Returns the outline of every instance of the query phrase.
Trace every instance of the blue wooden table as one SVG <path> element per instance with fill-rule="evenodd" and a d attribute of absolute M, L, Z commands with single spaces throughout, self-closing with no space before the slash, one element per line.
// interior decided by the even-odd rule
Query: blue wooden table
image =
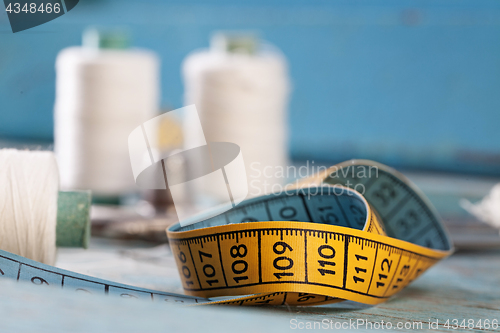
<path fill-rule="evenodd" d="M 185 307 L 132 299 L 117 299 L 105 296 L 74 294 L 63 290 L 7 280 L 0 280 L 0 331 L 75 332 L 259 332 L 308 331 L 309 327 L 319 329 L 331 330 L 356 327 L 360 332 L 381 326 L 393 325 L 391 331 L 402 331 L 429 330 L 429 323 L 433 323 L 432 331 L 453 331 L 453 319 L 457 319 L 459 326 L 463 319 L 472 319 L 475 327 L 479 320 L 500 320 L 500 251 L 458 253 L 435 266 L 398 295 L 378 306 L 368 306 L 352 302 L 348 302 L 318 307 L 264 307 L 258 308 L 219 306 L 207 306 Z M 58 267 L 134 285 L 176 292 L 182 292 L 173 259 L 167 246 L 150 247 L 142 243 L 127 243 L 98 239 L 94 239 L 89 250 L 63 249 L 59 251 Z M 468 331 L 484 331 L 484 327 Z M 445 326 L 447 319 L 451 328 Z"/>

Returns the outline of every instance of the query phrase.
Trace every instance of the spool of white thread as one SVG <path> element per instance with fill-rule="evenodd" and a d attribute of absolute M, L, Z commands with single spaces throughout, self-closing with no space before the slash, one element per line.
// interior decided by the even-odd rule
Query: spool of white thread
<path fill-rule="evenodd" d="M 237 143 L 241 148 L 247 174 L 249 197 L 261 195 L 278 190 L 282 184 L 286 181 L 285 176 L 277 177 L 276 172 L 288 165 L 287 127 L 287 112 L 289 89 L 289 80 L 286 60 L 278 51 L 268 46 L 257 47 L 256 41 L 248 37 L 216 35 L 212 41 L 211 49 L 193 52 L 185 60 L 183 66 L 183 74 L 185 85 L 185 104 L 195 104 L 199 112 L 207 141 L 223 141 Z M 196 134 L 189 131 L 190 120 L 186 119 L 185 139 L 188 144 L 190 140 L 196 140 Z M 207 183 L 207 188 L 212 187 Z"/>
<path fill-rule="evenodd" d="M 95 49 L 87 47 L 71 47 L 61 51 L 57 58 L 56 65 L 55 139 L 55 150 L 60 169 L 61 183 L 62 189 L 89 189 L 99 196 L 116 196 L 135 190 L 135 185 L 128 154 L 128 136 L 133 129 L 159 112 L 159 61 L 157 56 L 150 51 L 134 49 L 117 50 L 107 49 Z"/>
<path fill-rule="evenodd" d="M 45 151 L 20 151 L 12 149 L 2 149 L 0 155 L 0 249 L 48 264 L 54 264 L 56 256 L 56 231 L 57 205 L 59 184 L 57 164 L 53 153 Z"/>

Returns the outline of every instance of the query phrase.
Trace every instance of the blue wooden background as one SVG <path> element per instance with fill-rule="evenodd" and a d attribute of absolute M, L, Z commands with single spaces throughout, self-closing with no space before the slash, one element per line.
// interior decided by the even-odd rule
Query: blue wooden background
<path fill-rule="evenodd" d="M 500 175 L 500 2 L 481 0 L 372 0 L 368 1 L 228 0 L 82 0 L 72 11 L 53 21 L 26 31 L 12 34 L 5 11 L 0 11 L 0 139 L 51 141 L 53 128 L 54 79 L 54 63 L 56 55 L 64 47 L 80 44 L 82 30 L 89 25 L 129 27 L 135 46 L 149 48 L 159 53 L 162 60 L 162 105 L 176 108 L 182 106 L 183 88 L 180 73 L 180 65 L 184 57 L 194 49 L 207 46 L 212 31 L 223 29 L 256 30 L 266 39 L 280 48 L 289 59 L 293 84 L 293 94 L 290 107 L 291 153 L 293 158 L 335 161 L 355 157 L 372 158 L 397 166 Z"/>

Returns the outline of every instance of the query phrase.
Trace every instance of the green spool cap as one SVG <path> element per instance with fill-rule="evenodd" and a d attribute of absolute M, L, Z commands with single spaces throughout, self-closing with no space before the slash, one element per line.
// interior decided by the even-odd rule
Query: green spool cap
<path fill-rule="evenodd" d="M 94 28 L 89 28 L 83 33 L 82 42 L 83 46 L 87 48 L 102 49 L 107 49 L 122 50 L 130 48 L 130 39 L 129 35 L 125 30 L 119 29 L 109 30 L 105 30 Z"/>
<path fill-rule="evenodd" d="M 211 48 L 218 51 L 222 51 L 230 53 L 236 53 L 247 54 L 252 55 L 256 53 L 259 45 L 259 41 L 257 36 L 253 33 L 235 32 L 230 32 L 226 33 L 220 32 L 213 35 L 211 41 Z"/>
<path fill-rule="evenodd" d="M 90 221 L 91 191 L 70 191 L 66 192 L 60 191 L 58 197 L 58 206 L 56 232 L 56 247 L 77 247 L 88 248 L 90 236 Z"/>

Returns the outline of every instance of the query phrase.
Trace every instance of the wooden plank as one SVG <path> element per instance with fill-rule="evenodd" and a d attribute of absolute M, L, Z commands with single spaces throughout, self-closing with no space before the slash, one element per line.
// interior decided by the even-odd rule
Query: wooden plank
<path fill-rule="evenodd" d="M 355 322 L 360 319 L 374 323 L 390 322 L 395 329 L 398 322 L 405 323 L 421 322 L 423 329 L 429 330 L 429 322 L 439 321 L 439 331 L 450 332 L 442 325 L 449 319 L 473 319 L 475 323 L 480 319 L 500 320 L 500 290 L 499 286 L 500 268 L 500 250 L 484 253 L 459 253 L 447 259 L 430 270 L 397 296 L 378 306 L 368 306 L 352 302 L 348 302 L 318 307 L 276 307 L 248 308 L 221 306 L 184 307 L 138 300 L 114 298 L 107 296 L 73 294 L 63 290 L 0 279 L 0 310 L 1 326 L 7 330 L 68 331 L 96 332 L 100 331 L 183 332 L 189 331 L 206 332 L 263 332 L 300 331 L 299 325 L 326 328 L 326 325 Z M 94 240 L 89 251 L 73 249 L 60 251 L 59 266 L 63 268 L 80 268 L 80 272 L 113 279 L 148 287 L 159 287 L 178 292 L 179 282 L 166 247 L 135 249 L 113 242 Z M 366 331 L 370 326 L 361 325 L 358 331 Z M 403 329 L 398 331 L 415 331 L 418 327 L 414 329 Z"/>

